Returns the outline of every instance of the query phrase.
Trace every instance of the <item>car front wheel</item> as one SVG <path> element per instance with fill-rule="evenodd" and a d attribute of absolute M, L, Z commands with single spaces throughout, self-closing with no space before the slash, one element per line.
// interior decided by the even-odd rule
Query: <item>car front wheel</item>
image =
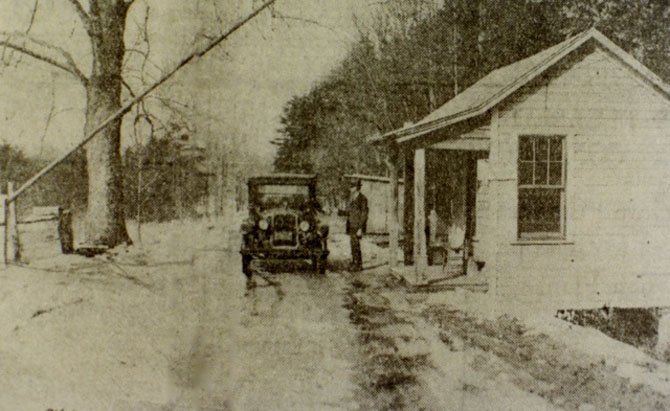
<path fill-rule="evenodd" d="M 320 274 L 325 274 L 327 266 L 327 260 L 325 255 L 315 255 L 313 256 L 312 257 L 312 267 L 314 272 Z"/>
<path fill-rule="evenodd" d="M 253 258 L 249 255 L 242 255 L 242 271 L 244 275 L 248 278 L 250 278 L 252 274 L 251 268 L 250 267 L 252 259 Z"/>

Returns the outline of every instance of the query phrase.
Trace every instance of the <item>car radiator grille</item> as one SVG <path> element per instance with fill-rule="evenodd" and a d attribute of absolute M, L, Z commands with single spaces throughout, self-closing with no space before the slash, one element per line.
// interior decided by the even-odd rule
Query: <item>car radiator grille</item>
<path fill-rule="evenodd" d="M 296 231 L 297 227 L 297 220 L 296 216 L 288 214 L 290 215 L 275 215 L 273 219 L 273 224 L 272 228 L 273 232 L 272 239 L 273 237 L 273 245 L 280 246 L 295 246 L 297 243 L 297 235 Z"/>

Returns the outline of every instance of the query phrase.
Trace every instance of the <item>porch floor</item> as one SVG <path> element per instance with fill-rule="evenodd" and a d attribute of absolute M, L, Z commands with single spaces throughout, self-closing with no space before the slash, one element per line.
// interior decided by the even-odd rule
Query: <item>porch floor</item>
<path fill-rule="evenodd" d="M 466 290 L 484 292 L 488 291 L 488 280 L 484 271 L 479 271 L 474 267 L 469 267 L 467 275 L 454 275 L 448 272 L 440 265 L 432 266 L 428 266 L 424 269 L 422 279 L 417 279 L 417 274 L 414 266 L 409 266 L 401 265 L 391 270 L 393 275 L 400 279 L 410 287 L 418 291 L 423 290 L 427 291 L 438 290 L 447 290 L 459 288 L 468 289 Z"/>

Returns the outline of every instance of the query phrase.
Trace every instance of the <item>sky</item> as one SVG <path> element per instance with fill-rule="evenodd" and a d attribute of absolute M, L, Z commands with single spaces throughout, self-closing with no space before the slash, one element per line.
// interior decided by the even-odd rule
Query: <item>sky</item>
<path fill-rule="evenodd" d="M 196 122 L 201 133 L 205 127 L 210 136 L 224 143 L 230 142 L 271 162 L 275 147 L 269 143 L 276 137 L 282 108 L 292 96 L 303 94 L 336 67 L 357 37 L 352 15 L 365 13 L 369 7 L 366 0 L 278 0 L 273 13 L 266 11 L 233 35 L 215 50 L 175 76 L 159 93 L 181 100 L 201 116 Z M 0 72 L 0 92 L 4 97 L 0 102 L 0 140 L 21 147 L 29 154 L 56 155 L 83 138 L 85 95 L 82 86 L 69 74 L 27 57 L 21 58 L 0 49 L 4 65 Z M 211 34 L 219 32 L 250 11 L 253 3 L 260 4 L 261 0 L 136 0 L 127 23 L 126 43 L 131 44 L 137 37 L 136 23 L 142 21 L 149 6 L 149 30 L 153 71 L 148 78 L 156 78 L 188 53 L 204 32 Z M 69 3 L 63 0 L 40 0 L 30 26 L 34 0 L 0 0 L 0 32 L 24 32 L 30 27 L 29 35 L 49 43 L 55 43 L 69 52 L 85 73 L 89 70 L 90 54 L 86 36 Z M 124 146 L 131 143 L 128 127 L 124 127 Z"/>

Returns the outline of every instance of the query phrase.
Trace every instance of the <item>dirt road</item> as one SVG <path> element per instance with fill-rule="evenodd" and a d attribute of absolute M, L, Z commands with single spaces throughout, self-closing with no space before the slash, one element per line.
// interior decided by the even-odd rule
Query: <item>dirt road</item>
<path fill-rule="evenodd" d="M 316 277 L 308 273 L 273 275 L 271 285 L 258 278 L 258 286 L 248 291 L 237 251 L 230 244 L 235 244 L 216 228 L 175 226 L 153 236 L 161 241 L 146 245 L 148 252 L 89 259 L 74 257 L 0 271 L 0 359 L 3 365 L 0 374 L 0 410 L 37 409 L 230 410 L 356 410 L 352 373 L 356 364 L 355 331 L 343 306 L 346 281 L 339 273 Z M 184 242 L 190 238 L 200 238 L 196 244 Z"/>
<path fill-rule="evenodd" d="M 308 273 L 288 274 L 276 274 L 266 277 L 270 282 L 257 276 L 255 287 L 246 290 L 244 277 L 239 271 L 238 255 L 210 253 L 202 258 L 203 272 L 215 274 L 206 277 L 208 284 L 202 289 L 219 290 L 220 294 L 208 296 L 209 307 L 201 319 L 203 325 L 202 344 L 210 349 L 210 358 L 220 360 L 206 365 L 200 386 L 193 390 L 183 389 L 189 396 L 200 390 L 225 398 L 225 404 L 232 410 L 294 410 L 298 409 L 341 410 L 355 409 L 352 373 L 356 359 L 354 335 L 355 330 L 348 320 L 348 312 L 343 306 L 343 295 L 346 282 L 342 276 L 333 273 L 323 276 Z M 232 267 L 223 274 L 215 267 Z"/>

